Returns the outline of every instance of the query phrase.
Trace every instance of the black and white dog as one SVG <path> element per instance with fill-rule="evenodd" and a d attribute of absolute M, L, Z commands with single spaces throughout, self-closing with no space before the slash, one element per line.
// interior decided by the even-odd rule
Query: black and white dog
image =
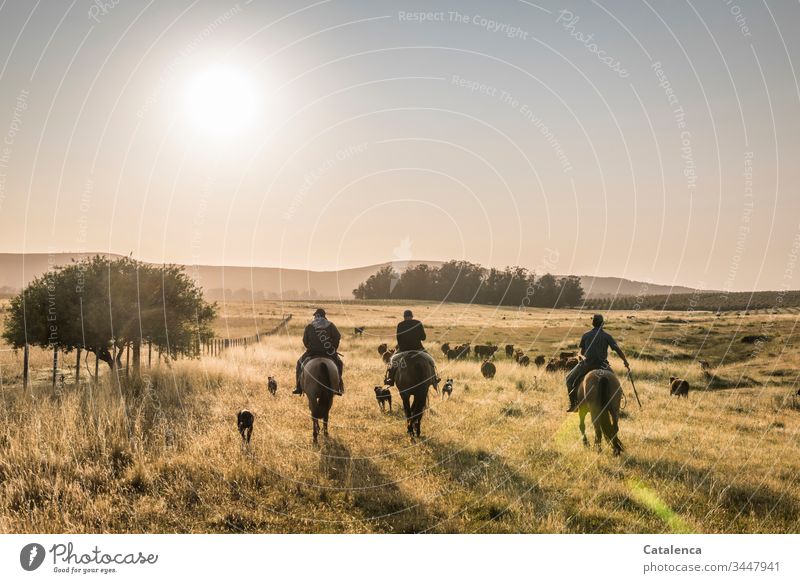
<path fill-rule="evenodd" d="M 442 388 L 442 400 L 444 400 L 446 394 L 448 399 L 451 397 L 453 389 L 453 378 L 448 378 Z"/>

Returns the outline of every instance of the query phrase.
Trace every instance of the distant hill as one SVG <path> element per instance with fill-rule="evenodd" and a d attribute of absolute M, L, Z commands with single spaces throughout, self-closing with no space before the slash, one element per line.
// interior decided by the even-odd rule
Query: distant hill
<path fill-rule="evenodd" d="M 674 286 L 635 281 L 617 277 L 599 277 L 583 275 L 579 276 L 587 298 L 602 298 L 624 296 L 640 296 L 689 294 L 696 293 L 694 289 L 681 286 Z"/>
<path fill-rule="evenodd" d="M 202 285 L 211 300 L 245 301 L 264 299 L 351 299 L 353 289 L 382 267 L 392 262 L 386 263 L 333 271 L 315 271 L 274 267 L 217 266 L 206 265 L 186 267 L 188 273 Z M 34 278 L 56 265 L 62 265 L 91 256 L 96 253 L 31 253 L 27 254 L 0 253 L 0 296 L 16 293 Z M 617 296 L 626 296 L 694 293 L 693 289 L 634 281 L 615 277 L 579 276 L 588 298 L 607 298 Z M 398 271 L 423 263 L 439 267 L 442 261 L 411 261 L 392 263 Z M 99 253 L 109 257 L 121 257 L 115 254 Z"/>

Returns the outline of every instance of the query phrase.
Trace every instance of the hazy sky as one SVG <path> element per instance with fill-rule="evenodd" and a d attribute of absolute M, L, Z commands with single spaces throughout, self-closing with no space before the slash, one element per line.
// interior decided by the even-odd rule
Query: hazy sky
<path fill-rule="evenodd" d="M 335 269 L 392 260 L 462 258 L 490 265 L 520 264 L 544 272 L 609 275 L 720 290 L 800 288 L 800 188 L 799 139 L 800 5 L 796 2 L 702 1 L 591 2 L 463 1 L 438 2 L 326 1 L 59 1 L 5 0 L 0 11 L 0 251 L 113 251 L 155 261 Z"/>

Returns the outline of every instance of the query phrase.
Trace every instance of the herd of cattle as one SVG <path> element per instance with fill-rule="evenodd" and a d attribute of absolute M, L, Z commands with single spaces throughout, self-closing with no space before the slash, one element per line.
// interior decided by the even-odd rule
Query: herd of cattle
<path fill-rule="evenodd" d="M 454 345 L 448 342 L 441 344 L 441 350 L 448 360 L 464 360 L 472 357 L 481 362 L 480 371 L 483 376 L 488 379 L 494 378 L 497 369 L 493 361 L 500 347 L 490 344 L 479 344 L 472 346 L 470 342 Z M 570 371 L 580 361 L 576 352 L 560 352 L 558 356 L 548 359 L 543 355 L 537 355 L 532 359 L 512 344 L 507 344 L 504 351 L 507 358 L 522 366 L 526 367 L 532 363 L 538 368 L 545 367 L 546 372 Z M 252 436 L 255 414 L 244 408 L 237 413 L 237 427 L 245 444 L 249 444 Z M 381 411 L 392 410 L 392 395 L 389 387 L 374 386 L 375 396 Z M 670 376 L 670 395 L 687 398 L 690 387 L 686 380 Z M 378 352 L 385 363 L 389 362 L 397 349 L 390 349 L 386 342 L 378 346 Z M 452 378 L 448 378 L 442 388 L 442 399 L 449 398 L 453 392 L 454 382 Z M 268 392 L 275 397 L 279 386 L 274 377 L 269 375 L 267 385 Z M 703 372 L 708 378 L 712 377 L 710 364 L 702 359 L 699 363 Z M 360 336 L 363 332 L 364 328 L 355 328 L 355 335 Z M 314 437 L 315 444 L 317 432 L 315 424 Z M 327 428 L 327 412 L 324 419 Z M 581 429 L 583 432 L 583 421 L 581 416 Z M 616 454 L 621 450 L 621 445 L 615 452 Z M 421 417 L 421 411 L 416 417 Z"/>

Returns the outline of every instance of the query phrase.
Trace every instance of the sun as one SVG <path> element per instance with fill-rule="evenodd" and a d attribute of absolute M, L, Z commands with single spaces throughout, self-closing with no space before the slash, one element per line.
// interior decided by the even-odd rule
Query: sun
<path fill-rule="evenodd" d="M 240 135 L 255 121 L 259 113 L 258 92 L 251 75 L 246 71 L 229 67 L 216 67 L 202 72 L 191 79 L 187 85 L 184 96 L 183 109 L 189 124 L 199 132 L 216 137 L 228 137 Z"/>

